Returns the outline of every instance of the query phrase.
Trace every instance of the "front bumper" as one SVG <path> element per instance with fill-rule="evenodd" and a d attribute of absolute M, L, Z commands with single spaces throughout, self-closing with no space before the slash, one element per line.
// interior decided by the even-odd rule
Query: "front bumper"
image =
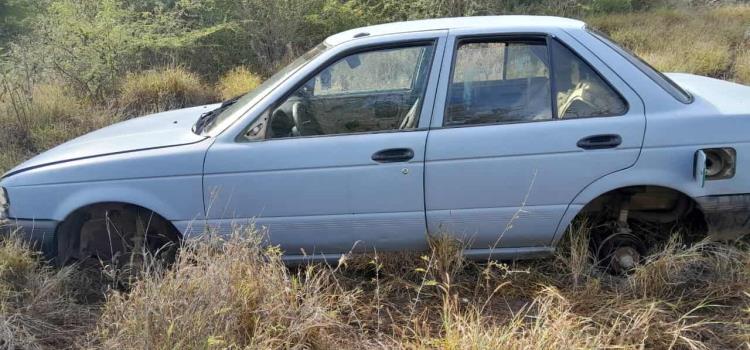
<path fill-rule="evenodd" d="M 57 250 L 55 246 L 55 232 L 58 225 L 58 221 L 50 220 L 11 219 L 10 219 L 0 223 L 0 233 L 4 236 L 14 234 L 31 243 L 32 247 L 41 251 L 48 258 L 53 258 Z"/>
<path fill-rule="evenodd" d="M 735 195 L 726 195 L 699 197 L 695 199 L 703 213 L 707 225 L 709 237 L 718 240 L 734 240 L 750 233 L 750 194 L 737 194 Z"/>

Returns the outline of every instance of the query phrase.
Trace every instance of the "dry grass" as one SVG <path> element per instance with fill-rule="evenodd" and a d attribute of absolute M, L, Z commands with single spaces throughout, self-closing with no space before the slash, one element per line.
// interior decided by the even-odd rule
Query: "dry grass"
<path fill-rule="evenodd" d="M 645 13 L 636 13 L 598 16 L 586 19 L 592 26 L 609 34 L 612 38 L 635 52 L 658 69 L 667 72 L 685 72 L 735 80 L 747 83 L 746 77 L 742 75 L 733 75 L 733 71 L 738 72 L 749 69 L 746 62 L 735 60 L 739 50 L 748 39 L 748 23 L 750 23 L 750 5 L 705 9 L 662 10 Z"/>
<path fill-rule="evenodd" d="M 216 87 L 221 99 L 225 100 L 245 94 L 255 88 L 262 83 L 263 79 L 258 75 L 253 73 L 247 68 L 243 66 L 239 66 L 232 69 L 221 77 Z"/>
<path fill-rule="evenodd" d="M 93 107 L 78 98 L 69 88 L 58 83 L 46 83 L 32 86 L 27 94 L 20 90 L 12 94 L 0 95 L 0 149 L 0 172 L 4 171 L 24 160 L 38 153 L 82 134 L 105 126 L 119 119 L 113 113 L 105 108 Z"/>
<path fill-rule="evenodd" d="M 121 95 L 119 100 L 127 116 L 136 116 L 209 103 L 216 100 L 216 96 L 211 88 L 206 87 L 197 75 L 179 67 L 175 67 L 128 74 L 122 83 Z"/>
<path fill-rule="evenodd" d="M 97 284 L 83 290 L 79 272 L 70 268 L 56 271 L 38 264 L 35 255 L 12 239 L 0 244 L 0 321 L 0 341 L 26 348 L 53 348 L 61 346 L 116 349 L 303 348 L 502 349 L 603 348 L 695 349 L 740 348 L 750 345 L 750 253 L 747 246 L 702 243 L 686 248 L 673 239 L 628 277 L 613 277 L 598 270 L 588 255 L 585 224 L 573 230 L 572 238 L 554 259 L 509 264 L 493 262 L 479 264 L 463 260 L 460 243 L 445 235 L 431 240 L 431 250 L 422 254 L 394 253 L 348 256 L 333 266 L 320 264 L 289 269 L 281 263 L 278 250 L 261 246 L 261 236 L 254 232 L 237 232 L 226 240 L 214 237 L 186 243 L 177 262 L 169 270 L 148 269 L 129 291 L 103 289 Z M 105 295 L 96 320 L 92 313 L 100 304 L 87 302 L 80 295 Z"/>
<path fill-rule="evenodd" d="M 13 237 L 3 239 L 0 243 L 0 346 L 6 349 L 36 349 L 68 347 L 80 339 L 96 323 L 95 302 L 86 298 L 87 294 L 93 291 L 94 285 L 85 280 L 85 276 L 71 268 L 57 270 L 40 263 L 37 255 L 19 240 Z"/>
<path fill-rule="evenodd" d="M 291 273 L 280 261 L 278 251 L 261 248 L 255 236 L 238 234 L 225 242 L 211 237 L 205 242 L 189 244 L 171 270 L 153 274 L 141 281 L 129 293 L 112 293 L 104 309 L 94 339 L 95 344 L 110 349 L 221 348 L 331 348 L 335 346 L 354 347 L 359 339 L 351 333 L 353 319 L 348 318 L 359 294 L 355 291 L 345 291 L 339 288 L 331 271 L 322 266 L 310 266 Z"/>
<path fill-rule="evenodd" d="M 744 84 L 750 84 L 750 44 L 737 53 L 737 57 L 735 63 L 734 72 L 734 76 L 736 81 Z"/>

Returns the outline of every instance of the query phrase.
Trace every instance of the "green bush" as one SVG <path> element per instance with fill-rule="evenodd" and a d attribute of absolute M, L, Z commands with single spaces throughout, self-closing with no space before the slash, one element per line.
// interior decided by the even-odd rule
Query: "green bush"
<path fill-rule="evenodd" d="M 215 93 L 203 83 L 197 75 L 179 67 L 176 67 L 128 74 L 124 80 L 121 90 L 120 102 L 126 116 L 130 117 L 209 103 L 216 100 Z"/>
<path fill-rule="evenodd" d="M 243 66 L 239 66 L 234 68 L 223 75 L 219 80 L 217 87 L 218 93 L 223 100 L 229 99 L 246 93 L 254 89 L 263 82 L 263 79 L 258 75 L 251 72 L 250 70 Z"/>

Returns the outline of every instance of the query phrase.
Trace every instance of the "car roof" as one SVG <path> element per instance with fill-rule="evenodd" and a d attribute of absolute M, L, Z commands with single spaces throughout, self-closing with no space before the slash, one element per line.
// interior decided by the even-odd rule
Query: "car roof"
<path fill-rule="evenodd" d="M 542 27 L 580 29 L 585 27 L 585 23 L 581 21 L 567 18 L 547 16 L 481 16 L 477 17 L 463 17 L 432 19 L 390 23 L 357 28 L 345 31 L 326 38 L 326 44 L 335 45 L 364 36 L 374 36 L 434 30 L 446 30 L 464 28 L 491 28 L 506 29 L 532 27 Z"/>

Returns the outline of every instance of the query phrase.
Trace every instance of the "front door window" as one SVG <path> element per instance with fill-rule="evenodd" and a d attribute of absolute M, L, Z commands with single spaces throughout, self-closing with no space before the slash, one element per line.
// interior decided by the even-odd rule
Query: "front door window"
<path fill-rule="evenodd" d="M 373 50 L 348 55 L 329 65 L 297 89 L 271 112 L 268 138 L 281 138 L 405 130 L 413 129 L 417 127 L 434 47 L 430 44 Z"/>

